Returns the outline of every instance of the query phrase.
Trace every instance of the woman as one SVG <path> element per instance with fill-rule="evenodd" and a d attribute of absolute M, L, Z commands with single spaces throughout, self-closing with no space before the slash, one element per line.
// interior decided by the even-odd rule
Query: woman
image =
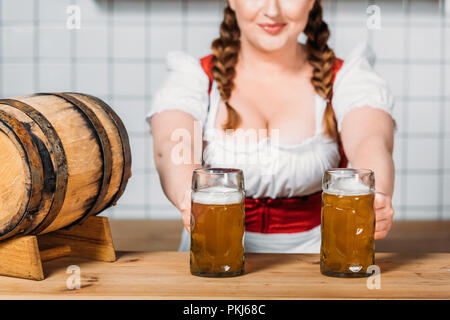
<path fill-rule="evenodd" d="M 192 170 L 199 167 L 240 167 L 244 172 L 246 195 L 246 225 L 245 248 L 247 252 L 320 252 L 320 202 L 321 178 L 326 169 L 346 165 L 347 158 L 353 168 L 369 168 L 375 171 L 377 193 L 374 206 L 376 217 L 375 239 L 383 239 L 391 228 L 393 216 L 392 199 L 394 179 L 394 165 L 392 160 L 394 123 L 392 117 L 393 99 L 384 81 L 372 69 L 373 54 L 366 45 L 357 46 L 343 64 L 327 44 L 329 33 L 327 25 L 322 19 L 322 8 L 319 0 L 228 0 L 220 30 L 220 37 L 213 42 L 211 56 L 199 60 L 183 52 L 170 52 L 167 61 L 170 72 L 164 84 L 157 93 L 147 118 L 154 138 L 155 161 L 163 189 L 169 200 L 181 211 L 185 228 L 179 250 L 189 251 L 190 193 Z M 271 143 L 277 152 L 265 153 L 266 161 L 278 164 L 270 174 L 259 164 L 244 162 L 236 165 L 237 148 L 242 145 L 224 144 L 229 138 L 241 137 L 239 130 L 266 130 L 247 151 L 238 155 L 246 159 L 259 150 L 260 142 L 267 142 L 276 136 L 278 143 Z M 283 214 L 278 214 L 278 225 L 258 229 L 262 218 L 255 213 L 263 211 L 262 206 L 279 200 L 297 221 L 284 222 Z M 173 162 L 173 150 L 180 147 L 179 141 L 172 141 L 171 136 L 178 129 L 184 129 L 192 139 L 184 139 L 184 146 L 191 151 L 188 162 L 179 163 Z M 203 154 L 194 151 L 195 143 L 203 143 Z M 302 31 L 307 38 L 305 45 L 297 41 Z M 195 132 L 194 127 L 199 122 L 202 127 L 202 136 Z M 303 200 L 307 209 L 297 209 Z M 287 208 L 290 200 L 294 211 Z"/>

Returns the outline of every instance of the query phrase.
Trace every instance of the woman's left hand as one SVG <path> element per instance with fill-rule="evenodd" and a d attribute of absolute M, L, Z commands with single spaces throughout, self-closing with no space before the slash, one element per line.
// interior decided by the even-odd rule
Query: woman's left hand
<path fill-rule="evenodd" d="M 394 211 L 392 207 L 392 199 L 390 196 L 380 192 L 376 192 L 375 194 L 374 207 L 376 219 L 374 239 L 377 240 L 385 238 L 390 230 L 392 226 Z"/>

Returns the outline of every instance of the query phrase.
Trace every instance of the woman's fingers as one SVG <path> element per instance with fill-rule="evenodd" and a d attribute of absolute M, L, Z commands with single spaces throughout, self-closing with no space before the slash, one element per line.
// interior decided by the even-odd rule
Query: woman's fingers
<path fill-rule="evenodd" d="M 389 232 L 392 226 L 393 217 L 394 215 L 394 211 L 392 207 L 391 198 L 385 194 L 380 192 L 375 192 L 374 208 L 376 217 L 375 232 L 374 238 L 377 240 L 385 238 Z"/>
<path fill-rule="evenodd" d="M 386 207 L 386 208 L 375 210 L 376 220 L 376 221 L 383 220 L 392 220 L 394 215 L 394 210 L 390 207 Z"/>
<path fill-rule="evenodd" d="M 389 197 L 383 193 L 379 192 L 376 192 L 375 195 L 374 204 L 374 208 L 375 210 L 384 208 L 388 206 L 389 206 Z"/>
<path fill-rule="evenodd" d="M 375 233 L 380 232 L 389 231 L 392 225 L 392 221 L 390 220 L 379 220 L 381 221 L 376 221 Z"/>
<path fill-rule="evenodd" d="M 375 230 L 374 239 L 377 240 L 385 238 L 388 234 L 392 226 L 392 220 L 388 220 L 384 219 L 385 220 L 377 220 L 376 223 Z"/>
<path fill-rule="evenodd" d="M 389 231 L 387 230 L 383 230 L 385 231 L 375 232 L 374 236 L 374 240 L 379 240 L 384 239 L 387 235 Z"/>
<path fill-rule="evenodd" d="M 392 208 L 388 207 L 382 209 L 376 210 L 375 215 L 376 213 L 375 234 L 375 240 L 377 240 L 385 238 L 390 230 L 392 226 L 394 211 Z"/>

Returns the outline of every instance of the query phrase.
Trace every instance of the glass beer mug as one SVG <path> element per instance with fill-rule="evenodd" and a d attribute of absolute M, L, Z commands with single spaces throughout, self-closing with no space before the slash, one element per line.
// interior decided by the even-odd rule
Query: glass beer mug
<path fill-rule="evenodd" d="M 226 277 L 244 274 L 244 236 L 245 220 L 244 201 L 245 197 L 243 171 L 239 169 L 225 168 L 201 168 L 193 170 L 191 198 L 191 227 L 190 270 L 192 275 L 211 277 Z"/>
<path fill-rule="evenodd" d="M 374 174 L 372 170 L 366 169 L 329 169 L 324 174 L 322 184 L 323 190 L 322 197 L 321 230 L 320 271 L 324 275 L 340 277 L 362 277 L 371 275 L 367 271 L 367 267 L 374 264 L 375 247 L 374 243 L 375 221 L 374 203 L 375 187 Z"/>

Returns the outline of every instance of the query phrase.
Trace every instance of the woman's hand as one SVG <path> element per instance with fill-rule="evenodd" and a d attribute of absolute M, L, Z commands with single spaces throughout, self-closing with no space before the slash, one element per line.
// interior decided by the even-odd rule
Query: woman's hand
<path fill-rule="evenodd" d="M 374 207 L 376 219 L 375 232 L 374 239 L 377 240 L 385 238 L 390 230 L 392 226 L 394 211 L 392 207 L 392 201 L 391 197 L 385 194 L 380 192 L 376 192 L 375 194 Z"/>

